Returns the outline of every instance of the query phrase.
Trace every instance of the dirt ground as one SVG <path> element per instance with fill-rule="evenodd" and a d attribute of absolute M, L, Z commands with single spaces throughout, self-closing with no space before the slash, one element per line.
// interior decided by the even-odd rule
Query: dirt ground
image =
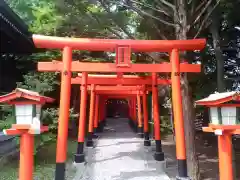
<path fill-rule="evenodd" d="M 196 138 L 197 150 L 197 152 L 200 164 L 200 169 L 202 180 L 217 180 L 219 179 L 218 174 L 219 176 L 218 162 L 218 158 L 217 143 L 211 143 L 211 145 L 208 144 L 201 139 L 203 138 Z M 175 147 L 175 143 L 172 135 L 169 135 L 164 138 L 163 143 L 163 149 L 165 153 L 167 162 L 167 172 L 168 176 L 172 179 L 175 179 L 177 172 L 176 154 Z M 240 170 L 240 153 L 239 149 L 235 152 L 236 156 L 236 169 Z M 236 171 L 237 173 L 237 179 L 240 179 L 240 171 Z"/>

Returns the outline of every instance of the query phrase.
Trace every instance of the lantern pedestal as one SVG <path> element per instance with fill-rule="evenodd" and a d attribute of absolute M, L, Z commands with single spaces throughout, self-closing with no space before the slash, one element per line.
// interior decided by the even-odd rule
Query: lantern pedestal
<path fill-rule="evenodd" d="M 19 176 L 19 180 L 33 180 L 34 162 L 34 134 L 35 130 L 31 129 L 30 126 L 31 125 L 26 125 L 20 124 L 22 125 L 17 124 L 13 124 L 11 129 L 7 129 L 3 131 L 5 135 L 16 135 L 20 136 L 20 151 Z M 41 126 L 40 131 L 42 133 L 48 131 L 48 127 L 46 126 Z"/>
<path fill-rule="evenodd" d="M 226 179 L 230 180 L 234 180 L 233 172 L 232 159 L 232 135 L 235 134 L 240 134 L 240 125 L 215 125 L 209 124 L 209 127 L 203 127 L 203 131 L 206 132 L 214 132 L 217 136 L 218 134 L 218 144 L 219 160 L 219 164 L 220 180 L 226 180 Z"/>

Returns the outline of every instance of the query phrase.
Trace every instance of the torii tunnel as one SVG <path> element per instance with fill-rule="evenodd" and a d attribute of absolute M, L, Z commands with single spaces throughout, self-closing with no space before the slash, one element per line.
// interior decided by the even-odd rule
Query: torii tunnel
<path fill-rule="evenodd" d="M 53 48 L 61 49 L 63 54 L 62 61 L 54 60 L 51 62 L 38 62 L 38 70 L 44 72 L 52 72 L 61 71 L 61 77 L 60 108 L 59 119 L 56 158 L 56 163 L 55 180 L 65 180 L 65 167 L 67 148 L 67 142 L 71 88 L 71 84 L 78 84 L 82 86 L 79 89 L 81 94 L 78 136 L 78 147 L 75 156 L 75 162 L 80 163 L 84 162 L 84 154 L 85 128 L 87 121 L 86 115 L 88 91 L 90 94 L 90 112 L 88 125 L 87 144 L 90 147 L 93 143 L 92 139 L 93 137 L 94 129 L 100 128 L 104 125 L 106 114 L 106 100 L 110 98 L 123 98 L 128 101 L 129 111 L 129 123 L 132 127 L 136 126 L 138 130 L 139 135 L 144 138 L 144 145 L 149 146 L 150 144 L 148 126 L 149 115 L 152 111 L 149 111 L 147 100 L 150 97 L 152 101 L 154 128 L 154 136 L 156 144 L 156 148 L 154 156 L 157 161 L 164 161 L 164 154 L 162 150 L 160 128 L 160 122 L 158 106 L 158 85 L 172 85 L 172 94 L 175 132 L 176 138 L 176 153 L 178 164 L 178 172 L 177 179 L 188 179 L 187 174 L 187 168 L 185 143 L 184 126 L 180 80 L 181 73 L 197 73 L 201 71 L 200 65 L 196 64 L 181 63 L 179 57 L 180 51 L 187 51 L 202 50 L 206 44 L 206 39 L 182 40 L 128 40 L 106 39 L 70 38 L 44 36 L 40 35 L 33 35 L 34 44 L 39 48 Z M 91 63 L 76 61 L 72 61 L 72 50 L 103 51 L 116 53 L 116 59 L 115 63 Z M 148 64 L 137 64 L 131 63 L 131 52 L 168 52 L 170 56 L 170 63 Z M 135 76 L 124 75 L 124 73 L 143 73 L 149 73 L 149 76 L 142 77 L 134 75 Z M 158 78 L 158 75 L 163 73 L 171 73 L 171 79 L 164 79 Z M 89 73 L 116 73 L 116 75 L 93 75 Z M 82 73 L 77 77 L 72 79 L 72 72 L 77 72 Z"/>

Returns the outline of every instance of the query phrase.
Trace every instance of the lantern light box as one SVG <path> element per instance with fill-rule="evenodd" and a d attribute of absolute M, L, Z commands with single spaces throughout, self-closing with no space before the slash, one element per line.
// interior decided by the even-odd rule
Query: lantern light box
<path fill-rule="evenodd" d="M 33 124 L 33 118 L 35 117 L 39 120 L 40 120 L 41 114 L 41 105 L 33 104 L 15 104 L 15 111 L 16 123 L 19 124 Z"/>
<path fill-rule="evenodd" d="M 1 96 L 0 97 L 0 103 L 6 103 L 14 105 L 14 109 L 16 122 L 16 125 L 29 125 L 31 128 L 36 129 L 36 132 L 40 133 L 40 128 L 41 124 L 40 122 L 42 105 L 48 102 L 52 102 L 55 100 L 54 99 L 44 96 L 39 95 L 39 93 L 19 88 L 17 88 L 12 92 L 8 94 Z"/>
<path fill-rule="evenodd" d="M 196 101 L 197 106 L 198 105 L 204 105 L 209 107 L 209 113 L 210 123 L 214 125 L 236 125 L 240 124 L 240 95 L 238 92 L 232 91 L 234 92 L 228 92 L 211 94 L 206 98 Z"/>

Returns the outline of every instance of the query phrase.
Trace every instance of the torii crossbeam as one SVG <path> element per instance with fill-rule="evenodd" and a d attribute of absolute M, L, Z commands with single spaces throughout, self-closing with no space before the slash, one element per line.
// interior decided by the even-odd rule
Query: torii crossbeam
<path fill-rule="evenodd" d="M 150 76 L 144 76 L 128 75 L 124 75 L 120 77 L 119 77 L 116 75 L 97 75 L 89 74 L 88 77 L 88 84 L 105 85 L 152 85 L 152 77 Z M 80 72 L 77 77 L 71 79 L 71 83 L 74 84 L 81 84 L 82 82 L 82 75 Z M 169 79 L 158 78 L 157 80 L 157 84 L 166 85 L 171 84 L 171 80 Z"/>

